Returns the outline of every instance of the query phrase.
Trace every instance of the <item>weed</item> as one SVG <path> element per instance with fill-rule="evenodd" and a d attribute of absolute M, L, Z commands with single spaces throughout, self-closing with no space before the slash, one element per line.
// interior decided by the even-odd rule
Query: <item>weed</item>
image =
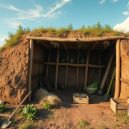
<path fill-rule="evenodd" d="M 83 120 L 79 121 L 78 125 L 80 127 L 78 128 L 85 129 L 89 129 L 88 125 L 89 127 L 89 122 Z"/>
<path fill-rule="evenodd" d="M 50 110 L 55 106 L 49 102 L 44 102 L 43 105 L 43 109 Z"/>
<path fill-rule="evenodd" d="M 108 127 L 104 126 L 103 126 L 99 129 L 110 129 Z"/>
<path fill-rule="evenodd" d="M 0 113 L 4 112 L 6 107 L 4 103 L 1 103 L 0 106 Z"/>
<path fill-rule="evenodd" d="M 126 116 L 124 119 L 125 124 L 126 123 L 129 123 L 129 116 Z"/>
<path fill-rule="evenodd" d="M 27 122 L 22 123 L 19 127 L 18 129 L 32 129 L 33 127 L 33 123 L 29 121 L 25 121 Z"/>
<path fill-rule="evenodd" d="M 23 109 L 22 113 L 25 118 L 29 120 L 34 120 L 36 116 L 37 110 L 34 106 L 35 105 L 29 104 L 27 105 L 23 108 Z"/>
<path fill-rule="evenodd" d="M 20 41 L 22 35 L 31 31 L 30 30 L 29 28 L 25 29 L 22 29 L 24 28 L 20 25 L 19 25 L 16 31 L 16 33 L 13 33 L 15 34 L 9 32 L 8 37 L 9 38 L 5 39 L 5 44 L 1 47 L 0 48 L 0 52 L 1 52 L 6 48 L 17 45 Z"/>

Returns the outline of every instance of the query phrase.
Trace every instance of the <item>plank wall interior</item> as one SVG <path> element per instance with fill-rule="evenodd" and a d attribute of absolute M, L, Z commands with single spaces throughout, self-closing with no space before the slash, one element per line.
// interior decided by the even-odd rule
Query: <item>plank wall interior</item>
<path fill-rule="evenodd" d="M 106 47 L 105 44 L 101 42 L 101 43 L 86 44 L 80 43 L 79 45 L 76 43 L 65 43 L 60 44 L 56 43 L 57 44 L 40 41 L 41 42 L 35 41 L 34 43 L 34 47 L 32 73 L 32 89 L 36 89 L 40 87 L 44 87 L 48 89 L 66 89 L 73 90 L 84 91 L 85 87 L 86 87 L 96 81 L 100 84 L 110 56 L 111 55 L 114 48 L 114 43 L 108 44 Z M 107 86 L 109 82 L 107 79 Z M 110 76 L 109 79 L 110 81 Z"/>

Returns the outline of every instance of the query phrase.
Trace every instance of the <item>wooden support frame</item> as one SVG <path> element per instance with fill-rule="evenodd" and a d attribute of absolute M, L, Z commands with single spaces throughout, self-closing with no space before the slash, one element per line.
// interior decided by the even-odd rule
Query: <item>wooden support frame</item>
<path fill-rule="evenodd" d="M 84 85 L 84 89 L 85 91 L 88 83 L 88 72 L 89 60 L 89 50 L 87 50 L 87 56 L 86 61 L 85 74 L 85 80 Z"/>
<path fill-rule="evenodd" d="M 110 59 L 109 59 L 107 67 L 103 77 L 102 80 L 100 87 L 99 93 L 101 93 L 103 90 L 104 89 L 107 78 L 112 64 L 114 56 L 113 52 L 110 56 Z"/>
<path fill-rule="evenodd" d="M 121 68 L 120 59 L 120 40 L 117 40 L 116 47 L 116 75 L 115 88 L 115 93 L 114 98 L 118 99 L 120 95 L 120 66 Z"/>
<path fill-rule="evenodd" d="M 65 78 L 65 89 L 67 87 L 67 83 L 68 75 L 68 66 L 66 65 Z M 69 54 L 67 50 L 67 63 L 69 60 Z"/>
<path fill-rule="evenodd" d="M 56 66 L 55 79 L 55 87 L 56 91 L 58 87 L 57 85 L 58 79 L 58 72 L 59 66 L 58 68 L 59 64 L 59 56 L 60 52 L 59 54 L 59 48 L 57 48 L 57 55 Z"/>
<path fill-rule="evenodd" d="M 77 50 L 77 87 L 76 85 L 77 89 L 79 89 L 78 84 L 79 86 L 79 66 L 78 68 L 79 60 L 79 53 L 80 55 L 79 50 Z"/>
<path fill-rule="evenodd" d="M 98 76 L 99 80 L 99 86 L 101 82 L 101 69 L 99 67 L 99 78 Z M 101 66 L 101 54 L 99 54 L 99 66 Z"/>
<path fill-rule="evenodd" d="M 32 89 L 31 85 L 32 77 L 32 70 L 33 56 L 33 39 L 30 39 L 29 53 L 30 58 L 29 61 L 29 84 L 28 91 L 30 92 Z M 31 101 L 31 94 L 29 97 L 29 101 Z"/>
<path fill-rule="evenodd" d="M 48 74 L 49 68 L 49 64 L 47 64 L 46 73 L 46 80 L 48 80 Z M 48 59 L 48 63 L 50 60 L 51 50 L 49 50 L 48 57 L 47 61 Z"/>

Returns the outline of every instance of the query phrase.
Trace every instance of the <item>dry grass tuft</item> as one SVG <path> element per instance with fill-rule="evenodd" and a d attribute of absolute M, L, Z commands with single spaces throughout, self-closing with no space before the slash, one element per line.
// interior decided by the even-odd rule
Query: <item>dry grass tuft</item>
<path fill-rule="evenodd" d="M 62 103 L 61 99 L 57 96 L 53 94 L 48 92 L 47 90 L 41 88 L 36 92 L 35 99 L 36 97 L 36 102 L 37 100 L 40 104 L 41 106 L 43 103 L 47 103 L 45 102 L 49 103 L 54 106 L 61 105 Z"/>

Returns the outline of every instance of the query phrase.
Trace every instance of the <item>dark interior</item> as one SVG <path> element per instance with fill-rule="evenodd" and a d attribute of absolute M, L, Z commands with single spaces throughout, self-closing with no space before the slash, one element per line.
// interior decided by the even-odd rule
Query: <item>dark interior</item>
<path fill-rule="evenodd" d="M 86 92 L 85 88 L 89 86 L 91 84 L 95 82 L 98 82 L 99 86 L 100 86 L 111 54 L 115 54 L 115 47 L 116 41 L 112 40 L 112 41 L 90 42 L 89 43 L 83 42 L 54 42 L 42 41 L 34 40 L 33 54 L 32 75 L 32 92 L 34 92 L 39 88 L 44 88 L 50 91 L 64 95 L 68 93 L 68 94 L 72 95 L 73 92 Z M 112 66 L 108 75 L 105 86 L 103 90 L 103 93 L 100 98 L 102 98 L 107 91 L 111 79 L 112 73 L 115 68 L 115 55 L 112 64 Z M 114 94 L 114 82 L 113 85 L 110 91 L 110 96 L 111 98 Z M 96 93 L 90 98 L 97 98 L 93 96 L 98 96 L 96 91 Z"/>

